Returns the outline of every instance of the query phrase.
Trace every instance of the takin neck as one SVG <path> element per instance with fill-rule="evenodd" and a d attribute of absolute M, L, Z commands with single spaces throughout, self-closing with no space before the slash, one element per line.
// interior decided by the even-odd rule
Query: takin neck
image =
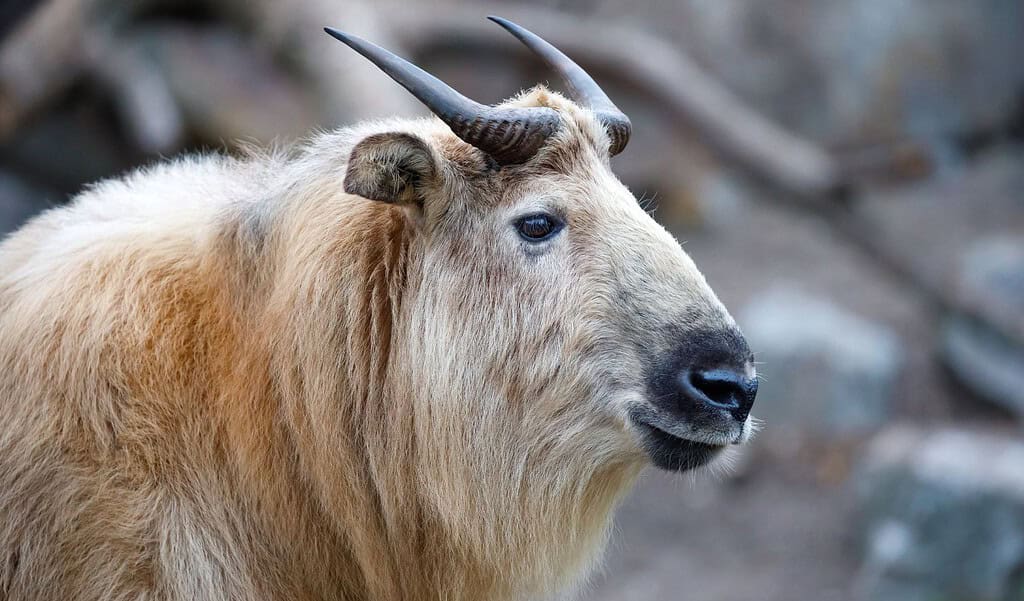
<path fill-rule="evenodd" d="M 414 398 L 395 393 L 393 360 L 400 355 L 394 337 L 401 326 L 403 299 L 422 255 L 411 218 L 401 209 L 342 195 L 295 204 L 278 217 L 273 233 L 252 244 L 242 225 L 232 229 L 226 247 L 240 274 L 263 274 L 235 278 L 242 330 L 254 333 L 237 347 L 234 375 L 226 385 L 224 428 L 244 498 L 251 499 L 253 527 L 274 544 L 267 561 L 279 563 L 267 572 L 283 575 L 282 590 L 304 591 L 310 598 L 381 599 L 516 599 L 574 585 L 603 548 L 612 510 L 638 474 L 639 465 L 615 465 L 562 488 L 561 493 L 523 502 L 502 516 L 479 516 L 491 525 L 483 535 L 466 536 L 435 511 L 421 490 L 415 469 L 418 450 L 415 430 Z"/>

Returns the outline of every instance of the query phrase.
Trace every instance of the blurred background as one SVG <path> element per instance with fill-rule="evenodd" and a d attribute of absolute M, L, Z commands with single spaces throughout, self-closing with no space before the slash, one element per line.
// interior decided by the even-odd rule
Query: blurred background
<path fill-rule="evenodd" d="M 674 476 L 651 471 L 620 511 L 606 566 L 581 595 L 588 600 L 1024 601 L 1024 4 L 1017 0 L 632 0 L 412 3 L 343 0 L 6 0 L 0 6 L 0 232 L 9 232 L 37 212 L 63 203 L 88 184 L 179 153 L 292 141 L 310 131 L 377 116 L 425 114 L 421 106 L 374 67 L 322 33 L 322 25 L 336 26 L 394 49 L 480 101 L 494 102 L 551 77 L 513 38 L 482 18 L 492 12 L 511 18 L 554 42 L 589 70 L 634 122 L 632 143 L 613 165 L 623 180 L 682 241 L 748 335 L 764 376 L 755 410 L 766 426 L 723 475 Z"/>

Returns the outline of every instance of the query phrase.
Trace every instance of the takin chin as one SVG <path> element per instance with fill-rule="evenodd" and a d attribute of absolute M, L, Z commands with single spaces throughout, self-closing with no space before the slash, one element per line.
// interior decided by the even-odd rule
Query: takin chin
<path fill-rule="evenodd" d="M 0 245 L 0 596 L 6 600 L 513 600 L 562 591 L 578 583 L 604 547 L 613 509 L 646 464 L 680 472 L 701 466 L 749 437 L 756 380 L 750 352 L 735 323 L 677 241 L 649 216 L 610 171 L 609 159 L 629 141 L 630 122 L 582 69 L 548 43 L 511 22 L 494 18 L 566 78 L 573 100 L 538 87 L 498 106 L 482 106 L 380 47 L 332 29 L 327 32 L 367 58 L 423 102 L 438 118 L 372 122 L 323 134 L 289 151 L 185 158 L 101 183 L 32 221 Z"/>

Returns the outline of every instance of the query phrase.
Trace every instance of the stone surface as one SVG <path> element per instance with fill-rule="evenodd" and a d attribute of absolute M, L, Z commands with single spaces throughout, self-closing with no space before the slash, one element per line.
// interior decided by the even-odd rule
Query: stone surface
<path fill-rule="evenodd" d="M 1024 345 L 1024 236 L 997 235 L 983 238 L 969 248 L 962 259 L 956 290 L 959 303 L 970 313 L 978 316 L 1009 337 Z"/>
<path fill-rule="evenodd" d="M 984 399 L 1011 411 L 1024 419 L 1024 347 L 1017 345 L 987 326 L 962 316 L 952 316 L 947 319 L 943 329 L 943 358 L 948 367 L 958 380 Z"/>
<path fill-rule="evenodd" d="M 952 600 L 1021 601 L 1024 595 L 1024 443 L 1015 438 L 956 429 L 925 430 L 896 427 L 878 436 L 872 443 L 853 481 L 862 508 L 865 558 L 859 582 L 865 598 L 874 601 L 943 601 Z"/>
<path fill-rule="evenodd" d="M 739 322 L 754 351 L 762 381 L 755 412 L 768 421 L 771 429 L 788 434 L 793 427 L 828 436 L 857 434 L 875 429 L 888 418 L 895 385 L 903 362 L 903 352 L 898 338 L 883 326 L 852 314 L 825 300 L 808 295 L 794 288 L 776 287 L 759 296 L 740 313 Z"/>
<path fill-rule="evenodd" d="M 947 317 L 942 336 L 944 361 L 954 375 L 978 395 L 1024 417 L 1024 238 L 1005 236 L 984 237 L 964 252 L 954 284 L 953 296 L 960 310 Z"/>

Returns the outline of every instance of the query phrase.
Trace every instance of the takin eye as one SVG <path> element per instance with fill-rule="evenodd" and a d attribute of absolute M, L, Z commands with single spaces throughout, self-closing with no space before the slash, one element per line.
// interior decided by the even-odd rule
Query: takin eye
<path fill-rule="evenodd" d="M 552 215 L 544 213 L 526 215 L 515 222 L 515 226 L 520 236 L 525 240 L 529 242 L 541 242 L 551 238 L 564 228 L 564 222 Z"/>

